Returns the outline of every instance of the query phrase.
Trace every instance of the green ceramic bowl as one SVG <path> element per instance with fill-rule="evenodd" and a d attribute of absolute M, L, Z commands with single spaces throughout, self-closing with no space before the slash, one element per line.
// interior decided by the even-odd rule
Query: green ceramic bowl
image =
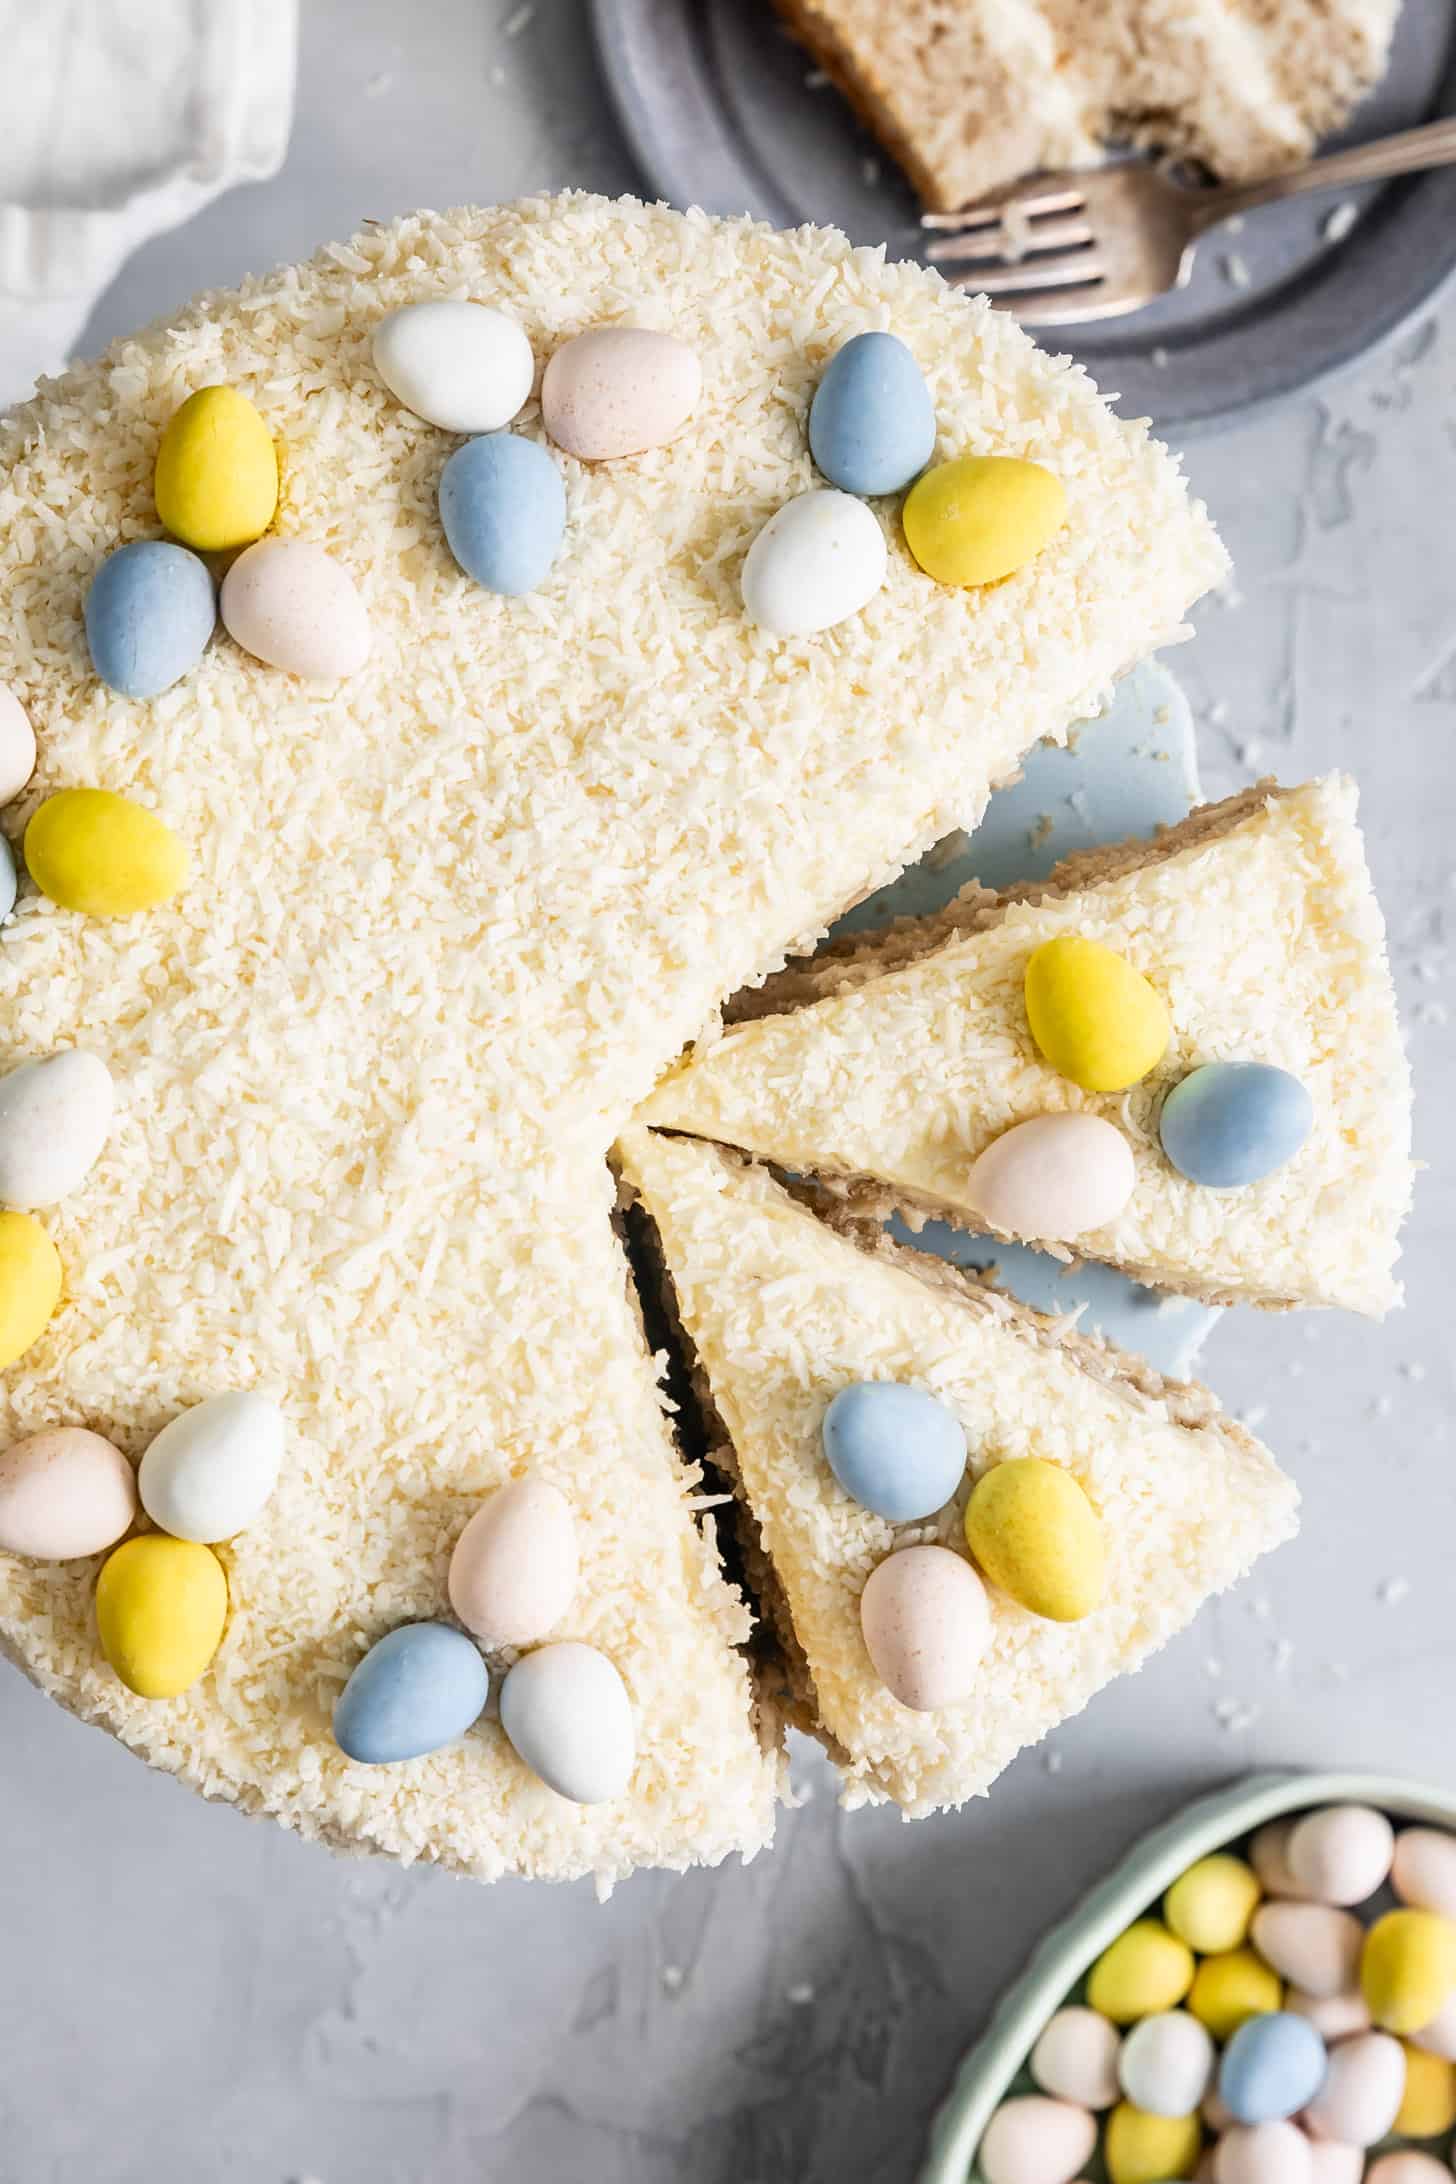
<path fill-rule="evenodd" d="M 1040 1943 L 1023 1974 L 1004 1995 L 982 2037 L 965 2058 L 934 2121 L 919 2184 L 980 2184 L 974 2156 L 987 2123 L 1022 2071 L 1041 2029 L 1098 1957 L 1123 1929 L 1155 1904 L 1186 1866 L 1282 1815 L 1325 1803 L 1355 1801 L 1371 1804 L 1400 1819 L 1456 1828 L 1456 1792 L 1397 1778 L 1353 1773 L 1264 1773 L 1204 1797 L 1142 1839 L 1106 1879 Z"/>

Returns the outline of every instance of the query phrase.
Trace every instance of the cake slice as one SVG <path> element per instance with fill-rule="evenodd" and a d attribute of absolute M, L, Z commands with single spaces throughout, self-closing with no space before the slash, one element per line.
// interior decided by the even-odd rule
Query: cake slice
<path fill-rule="evenodd" d="M 928 208 L 952 209 L 1032 170 L 1088 164 L 1109 139 L 1194 155 L 1228 180 L 1250 179 L 1298 163 L 1340 121 L 1385 68 L 1399 0 L 1107 0 L 871 0 L 776 0 L 782 15 L 907 172 Z"/>
<path fill-rule="evenodd" d="M 1264 1449 L 1196 1385 L 1165 1383 L 1135 1360 L 1086 1339 L 915 1251 L 874 1238 L 871 1249 L 829 1228 L 758 1166 L 717 1148 L 634 1127 L 617 1148 L 624 1175 L 653 1223 L 674 1311 L 720 1433 L 719 1463 L 731 1474 L 750 1529 L 750 1562 L 779 1642 L 794 1720 L 825 1741 L 844 1771 L 848 1802 L 891 1799 L 916 1816 L 983 1792 L 1010 1760 L 1183 1627 L 1208 1595 L 1227 1586 L 1295 1530 L 1296 1491 Z M 932 1711 L 916 1711 L 890 1695 L 873 1668 L 861 1629 L 860 1597 L 870 1573 L 896 1548 L 934 1541 L 962 1550 L 961 1510 L 972 1482 L 995 1463 L 1030 1455 L 1068 1468 L 1090 1498 L 1105 1538 L 1106 1580 L 1101 1604 L 1080 1622 L 1050 1623 L 990 1587 L 991 1637 L 971 1696 Z M 908 1381 L 947 1404 L 966 1430 L 969 1470 L 951 1503 L 927 1523 L 897 1527 L 850 1498 L 828 1468 L 820 1441 L 828 1402 L 851 1382 Z"/>
<path fill-rule="evenodd" d="M 1115 1218 L 1074 1236 L 1020 1229 L 1020 1238 L 1116 1265 L 1142 1282 L 1217 1303 L 1341 1306 L 1379 1316 L 1400 1299 L 1392 1271 L 1411 1186 L 1409 1085 L 1383 931 L 1358 832 L 1354 783 L 1338 775 L 1286 792 L 1265 784 L 1199 810 L 1155 840 L 1071 857 L 1045 882 L 993 896 L 970 888 L 943 914 L 834 949 L 747 999 L 751 1014 L 670 1074 L 640 1111 L 642 1121 L 745 1148 L 787 1168 L 838 1180 L 866 1211 L 898 1208 L 988 1231 L 972 1163 L 1007 1130 L 1040 1115 L 1082 1110 L 1113 1123 L 1133 1155 L 1132 1192 Z M 1102 943 L 1142 973 L 1165 1004 L 1172 1032 L 1161 1060 L 1130 1090 L 1087 1092 L 1044 1059 L 1031 1035 L 1023 989 L 1027 962 L 1038 945 L 1064 935 Z M 1210 1188 L 1177 1171 L 1159 1143 L 1164 1098 L 1202 1064 L 1231 1060 L 1265 1062 L 1298 1078 L 1313 1101 L 1313 1124 L 1297 1153 L 1273 1172 L 1238 1189 Z"/>

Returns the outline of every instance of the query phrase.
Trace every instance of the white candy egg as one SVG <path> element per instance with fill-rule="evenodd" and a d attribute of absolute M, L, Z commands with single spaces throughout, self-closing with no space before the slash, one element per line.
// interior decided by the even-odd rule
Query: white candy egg
<path fill-rule="evenodd" d="M 557 1642 L 525 1655 L 509 1670 L 500 1691 L 500 1723 L 517 1754 L 532 1771 L 561 1796 L 579 1804 L 595 1804 L 620 1797 L 628 1788 L 635 1760 L 635 1731 L 630 1697 L 615 1665 L 593 1646 L 575 1642 Z"/>
<path fill-rule="evenodd" d="M 528 398 L 534 377 L 534 360 L 529 340 L 518 322 L 503 311 L 470 300 L 438 299 L 405 306 L 378 322 L 371 348 L 376 371 L 397 400 L 411 412 L 445 431 L 474 435 L 495 431 L 513 420 Z"/>
<path fill-rule="evenodd" d="M 49 1206 L 78 1189 L 104 1148 L 114 1113 L 114 1086 L 109 1070 L 101 1058 L 77 1048 L 23 1064 L 0 1080 L 0 1204 L 22 1211 Z"/>
<path fill-rule="evenodd" d="M 30 779 L 36 765 L 37 755 L 35 736 L 25 709 L 8 685 L 0 683 L 0 804 L 8 803 L 18 796 Z"/>
<path fill-rule="evenodd" d="M 1271 2121 L 1252 2126 L 1236 2126 L 1223 2136 L 1215 2153 L 1214 2176 L 1217 2184 L 1312 2184 L 1312 2163 L 1309 2142 L 1294 2124 L 1284 2121 Z"/>
<path fill-rule="evenodd" d="M 978 2168 L 985 2184 L 1072 2184 L 1093 2152 L 1097 2134 L 1093 2115 L 1071 2103 L 1032 2095 L 1008 2100 L 995 2112 L 980 2141 Z"/>
<path fill-rule="evenodd" d="M 1368 1806 L 1342 1803 L 1306 1815 L 1294 1824 L 1286 1849 L 1287 1867 L 1302 1896 L 1326 1905 L 1345 1906 L 1363 1903 L 1377 1892 L 1390 1874 L 1396 1836 L 1387 1817 Z"/>
<path fill-rule="evenodd" d="M 1386 2033 L 1369 2032 L 1344 2041 L 1331 2050 L 1326 2080 L 1302 2118 L 1313 2137 L 1361 2148 L 1374 2145 L 1392 2129 L 1404 2093 L 1406 2066 L 1400 2042 Z"/>
<path fill-rule="evenodd" d="M 1170 2010 L 1144 2018 L 1126 2034 L 1118 2066 L 1122 2090 L 1135 2107 L 1156 2115 L 1173 2118 L 1190 2115 L 1203 2101 L 1213 2073 L 1215 2058 L 1214 2043 L 1202 2023 L 1183 2010 Z"/>
<path fill-rule="evenodd" d="M 488 1647 L 523 1646 L 544 1637 L 569 1611 L 578 1583 L 578 1554 L 572 1510 L 564 1495 L 547 1480 L 525 1477 L 498 1488 L 468 1520 L 452 1553 L 448 1581 L 450 1602 L 461 1623 Z"/>
<path fill-rule="evenodd" d="M 1123 1133 L 1103 1118 L 1086 1112 L 1069 1111 L 1033 1117 L 1007 1130 L 987 1146 L 972 1164 L 967 1179 L 968 1198 L 991 1227 L 1007 1236 L 1050 1241 L 1069 1239 L 1114 1221 L 1132 1194 L 1137 1176 L 1131 1149 Z"/>
<path fill-rule="evenodd" d="M 372 637 L 366 609 L 346 569 L 319 546 L 303 539 L 264 537 L 240 553 L 222 582 L 219 603 L 223 623 L 237 644 L 267 664 L 307 680 L 333 681 L 357 672 L 367 661 Z"/>
<path fill-rule="evenodd" d="M 1407 1905 L 1433 1911 L 1456 1921 L 1456 1838 L 1435 1829 L 1412 1828 L 1402 1831 L 1396 1840 L 1391 1871 L 1392 1885 L 1397 1896 Z"/>
<path fill-rule="evenodd" d="M 992 1632 L 990 1609 L 983 1583 L 964 1556 L 936 1544 L 921 1544 L 892 1552 L 872 1571 L 861 1596 L 861 1626 L 871 1662 L 882 1683 L 901 1704 L 918 1711 L 930 1711 L 966 1699 L 976 1686 L 978 1668 Z"/>
<path fill-rule="evenodd" d="M 1309 2140 L 1310 2184 L 1360 2184 L 1364 2173 L 1363 2150 L 1329 2141 Z"/>
<path fill-rule="evenodd" d="M 1277 1898 L 1298 1898 L 1301 1892 L 1288 1865 L 1287 1850 L 1293 1824 L 1290 1820 L 1278 1820 L 1266 1824 L 1255 1833 L 1250 1846 L 1249 1859 L 1266 1894 Z"/>
<path fill-rule="evenodd" d="M 813 488 L 785 504 L 765 523 L 750 546 L 742 572 L 742 597 L 749 620 L 776 636 L 795 637 L 819 633 L 861 611 L 884 583 L 888 553 L 880 523 L 864 502 L 840 491 Z"/>
<path fill-rule="evenodd" d="M 1362 1994 L 1354 1990 L 1326 1997 L 1314 1996 L 1297 1987 L 1289 1987 L 1283 2006 L 1289 2013 L 1308 2019 L 1329 2046 L 1336 2041 L 1370 2029 L 1371 2021 L 1369 2010 Z"/>
<path fill-rule="evenodd" d="M 1118 2058 L 1121 2041 L 1117 2028 L 1098 2012 L 1081 2006 L 1068 2006 L 1056 2012 L 1042 2031 L 1029 2057 L 1030 2074 L 1044 2094 L 1094 2111 L 1113 2107 L 1119 2096 Z"/>
<path fill-rule="evenodd" d="M 154 1438 L 142 1458 L 137 1480 L 144 1509 L 158 1527 L 178 1538 L 208 1544 L 232 1538 L 256 1519 L 276 1487 L 286 1435 L 283 1415 L 270 1400 L 252 1391 L 230 1391 L 207 1399 L 178 1415 Z"/>
<path fill-rule="evenodd" d="M 1262 1905 L 1251 1923 L 1251 1938 L 1258 1953 L 1285 1981 L 1322 2000 L 1345 1993 L 1358 1986 L 1360 1960 L 1364 1942 L 1364 1927 L 1348 1911 L 1296 1901 Z"/>

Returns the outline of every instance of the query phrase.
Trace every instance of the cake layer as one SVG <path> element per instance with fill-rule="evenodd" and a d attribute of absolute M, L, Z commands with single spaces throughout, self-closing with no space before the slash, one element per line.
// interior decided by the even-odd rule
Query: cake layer
<path fill-rule="evenodd" d="M 829 1228 L 758 1167 L 718 1148 L 634 1127 L 617 1148 L 624 1174 L 654 1222 L 679 1321 L 728 1442 L 740 1492 L 781 1592 L 798 1719 L 818 1729 L 842 1764 L 849 1802 L 890 1798 L 916 1816 L 983 1792 L 1010 1760 L 1183 1627 L 1208 1595 L 1227 1586 L 1295 1529 L 1296 1492 L 1262 1447 L 1197 1386 L 1165 1383 L 1136 1361 L 1080 1337 L 920 1254 L 880 1242 L 871 1250 Z M 923 1541 L 960 1547 L 962 1507 L 971 1485 L 991 1464 L 1029 1455 L 1067 1466 L 1101 1517 L 1108 1564 L 1103 1603 L 1079 1623 L 1051 1624 L 992 1590 L 992 1635 L 972 1697 L 932 1712 L 915 1712 L 890 1695 L 873 1670 L 861 1630 L 859 1600 L 868 1575 L 892 1550 Z M 905 1380 L 936 1395 L 966 1428 L 968 1473 L 954 1502 L 927 1524 L 897 1527 L 850 1498 L 831 1474 L 820 1443 L 825 1409 L 842 1387 L 863 1380 Z"/>
<path fill-rule="evenodd" d="M 1074 1238 L 1077 1254 L 1115 1264 L 1144 1282 L 1222 1303 L 1343 1306 L 1379 1315 L 1400 1298 L 1391 1272 L 1410 1195 L 1410 1093 L 1380 912 L 1369 882 L 1351 780 L 1335 776 L 1285 793 L 1264 786 L 1202 810 L 1155 842 L 1071 858 L 1045 882 L 995 897 L 973 889 L 946 913 L 828 953 L 746 999 L 751 1017 L 692 1055 L 643 1105 L 641 1120 L 745 1148 L 787 1167 L 850 1182 L 863 1204 L 901 1205 L 983 1230 L 970 1173 L 975 1157 L 1006 1129 L 1046 1112 L 1087 1111 L 1116 1123 L 1132 1150 L 1136 1184 L 1117 1218 Z M 1028 958 L 1042 942 L 1070 934 L 1114 949 L 1149 980 L 1168 1008 L 1172 1035 L 1161 1061 L 1128 1092 L 1086 1092 L 1044 1060 L 1032 1039 L 1022 990 Z M 1176 1171 L 1159 1145 L 1158 1116 L 1168 1090 L 1204 1062 L 1258 1059 L 1299 1076 L 1314 1100 L 1314 1128 L 1289 1164 L 1238 1190 L 1208 1189 Z M 1067 1249 L 1066 1236 L 1027 1239 Z"/>
<path fill-rule="evenodd" d="M 769 1835 L 778 1759 L 761 1751 L 740 1653 L 746 1617 L 696 1530 L 609 1234 L 606 1150 L 634 1104 L 720 1003 L 983 801 L 1033 737 L 1057 733 L 1130 661 L 1171 634 L 1224 558 L 1166 454 L 1006 320 L 830 232 L 794 234 L 577 195 L 372 227 L 303 265 L 215 296 L 53 383 L 2 427 L 0 665 L 38 729 L 40 770 L 6 823 L 16 835 L 41 797 L 69 785 L 119 790 L 162 815 L 192 850 L 192 883 L 162 908 L 100 924 L 26 892 L 0 943 L 8 1064 L 81 1040 L 111 1065 L 121 1108 L 111 1144 L 82 1189 L 46 1218 L 66 1267 L 63 1309 L 4 1382 L 4 1432 L 84 1421 L 137 1450 L 178 1406 L 240 1384 L 274 1393 L 290 1428 L 283 1487 L 231 1549 L 232 1621 L 215 1669 L 182 1700 L 133 1701 L 99 1661 L 90 1605 L 95 1566 L 0 1562 L 0 1640 L 47 1689 L 197 1786 L 334 1840 L 489 1872 L 600 1876 L 754 1849 Z M 488 1720 L 452 1749 L 386 1769 L 348 1765 L 328 1738 L 330 1704 L 366 1645 L 406 1618 L 446 1614 L 445 1557 L 482 1492 L 531 1470 L 559 1481 L 576 1510 L 586 1573 L 569 1632 L 602 1645 L 629 1686 L 641 1761 L 625 1800 L 578 1810 L 539 1785 Z M 737 590 L 743 549 L 769 512 L 811 482 L 804 416 L 826 356 L 864 325 L 893 325 L 926 369 L 946 446 L 1032 454 L 1064 476 L 1072 520 L 1036 563 L 988 594 L 939 589 L 892 539 L 887 585 L 859 618 L 814 639 L 776 640 L 746 621 Z M 702 357 L 703 397 L 673 446 L 597 465 L 552 452 L 567 491 L 566 542 L 538 590 L 510 599 L 472 584 L 445 547 L 435 501 L 451 438 L 400 407 L 371 366 L 374 326 L 406 302 L 470 295 L 514 313 L 541 363 L 567 335 L 625 318 L 675 332 Z M 299 683 L 217 634 L 193 673 L 148 705 L 119 699 L 89 671 L 81 606 L 99 558 L 157 527 L 151 480 L 161 431 L 186 395 L 221 380 L 252 399 L 282 453 L 278 533 L 323 545 L 355 583 L 373 630 L 369 664 L 333 687 Z M 543 441 L 534 401 L 512 430 Z"/>

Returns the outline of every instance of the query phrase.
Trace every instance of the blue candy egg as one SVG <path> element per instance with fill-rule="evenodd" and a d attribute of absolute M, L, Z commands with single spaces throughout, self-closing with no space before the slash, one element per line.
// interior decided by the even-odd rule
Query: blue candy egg
<path fill-rule="evenodd" d="M 851 1384 L 834 1396 L 823 1418 L 822 1439 L 826 1458 L 840 1486 L 860 1504 L 893 1523 L 915 1522 L 934 1514 L 950 1500 L 962 1479 L 967 1453 L 965 1432 L 955 1414 L 927 1391 L 911 1385 L 888 1381 Z"/>
<path fill-rule="evenodd" d="M 1254 1062 L 1217 1062 L 1200 1067 L 1174 1087 L 1163 1104 L 1160 1123 L 1161 1146 L 1173 1166 L 1191 1181 L 1212 1188 L 1235 1188 L 1254 1183 L 1286 1164 L 1299 1150 L 1314 1123 L 1314 1108 L 1309 1092 L 1299 1079 L 1278 1067 Z"/>
<path fill-rule="evenodd" d="M 1248 2125 L 1287 2119 L 1303 2109 L 1320 2092 L 1328 2067 L 1327 2051 L 1321 2036 L 1307 2019 L 1288 2012 L 1273 2012 L 1248 2018 L 1237 2030 L 1222 2053 L 1217 2090 L 1237 2122 Z"/>
<path fill-rule="evenodd" d="M 450 549 L 462 569 L 484 588 L 513 597 L 531 591 L 545 579 L 559 550 L 567 515 L 563 479 L 549 453 L 537 443 L 503 431 L 469 440 L 447 460 L 440 480 L 439 501 L 441 520 Z"/>
<path fill-rule="evenodd" d="M 458 1739 L 475 1721 L 487 1701 L 487 1666 L 472 1641 L 451 1626 L 428 1622 L 399 1627 L 382 1637 L 357 1664 L 336 1704 L 333 1719 L 334 1740 L 349 1759 L 372 1764 L 388 1764 L 424 1755 Z"/>
<path fill-rule="evenodd" d="M 930 460 L 936 441 L 936 419 L 928 387 L 912 352 L 894 334 L 869 332 L 851 338 L 830 360 L 812 402 L 809 423 L 810 446 L 818 468 L 834 485 L 851 494 L 872 496 L 896 492 L 909 485 Z"/>
<path fill-rule="evenodd" d="M 152 699 L 196 667 L 212 633 L 216 616 L 212 578 L 202 559 L 184 547 L 165 541 L 138 541 L 115 550 L 96 571 L 85 602 L 84 623 L 93 665 L 98 676 L 123 697 Z"/>

